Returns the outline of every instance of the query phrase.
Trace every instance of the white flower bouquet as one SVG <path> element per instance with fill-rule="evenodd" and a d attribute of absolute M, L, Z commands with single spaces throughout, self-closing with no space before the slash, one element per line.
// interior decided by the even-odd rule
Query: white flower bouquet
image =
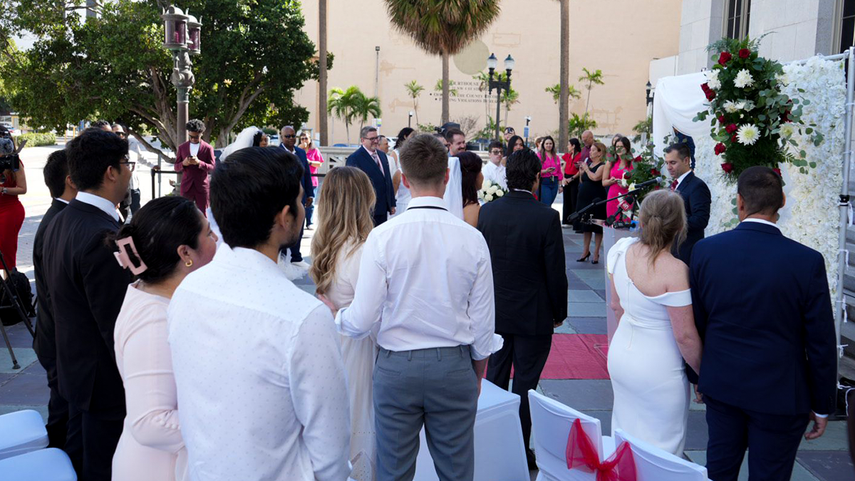
<path fill-rule="evenodd" d="M 478 198 L 485 202 L 491 202 L 504 196 L 508 191 L 500 186 L 499 184 L 487 179 L 484 179 L 481 188 L 478 192 Z"/>

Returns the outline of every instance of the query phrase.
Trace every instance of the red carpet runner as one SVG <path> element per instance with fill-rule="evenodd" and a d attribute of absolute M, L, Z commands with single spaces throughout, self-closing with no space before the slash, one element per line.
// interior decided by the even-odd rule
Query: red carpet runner
<path fill-rule="evenodd" d="M 540 379 L 609 379 L 607 367 L 607 358 L 608 342 L 607 335 L 595 334 L 554 334 L 552 342 L 552 346 L 549 356 Z"/>

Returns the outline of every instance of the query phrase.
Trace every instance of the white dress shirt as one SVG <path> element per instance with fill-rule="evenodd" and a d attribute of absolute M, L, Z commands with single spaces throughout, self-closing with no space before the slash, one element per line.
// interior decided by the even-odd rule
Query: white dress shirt
<path fill-rule="evenodd" d="M 674 188 L 674 191 L 676 191 L 679 187 L 683 181 L 692 171 L 690 170 L 681 175 L 677 180 L 677 184 Z"/>
<path fill-rule="evenodd" d="M 293 285 L 272 260 L 255 250 L 224 246 L 220 246 L 212 262 L 187 276 L 175 292 L 168 310 L 169 340 L 181 414 L 181 428 L 189 456 L 188 471 L 190 480 L 346 480 L 350 472 L 348 466 L 350 429 L 348 396 L 337 335 L 329 309 L 312 296 Z"/>
<path fill-rule="evenodd" d="M 482 360 L 491 354 L 495 327 L 494 289 L 490 256 L 486 242 L 480 232 L 448 212 L 442 199 L 435 197 L 418 197 L 411 199 L 407 212 L 375 228 L 370 234 L 363 249 L 355 297 L 349 308 L 340 311 L 335 321 L 341 332 L 352 337 L 365 338 L 379 322 L 378 345 L 390 351 L 403 351 L 463 345 L 470 345 L 472 359 Z"/>
<path fill-rule="evenodd" d="M 482 173 L 485 179 L 489 180 L 500 185 L 502 188 L 507 189 L 506 167 L 501 165 L 501 162 L 495 164 L 491 161 L 488 160 L 482 169 Z"/>
<path fill-rule="evenodd" d="M 119 223 L 119 215 L 115 205 L 110 200 L 96 195 L 81 191 L 79 191 L 75 198 L 79 201 L 96 207 L 110 216 Z"/>
<path fill-rule="evenodd" d="M 780 227 L 776 224 L 772 222 L 768 221 L 764 219 L 754 218 L 747 218 L 742 221 L 743 222 L 751 222 L 763 224 L 768 225 L 774 227 L 780 231 Z"/>

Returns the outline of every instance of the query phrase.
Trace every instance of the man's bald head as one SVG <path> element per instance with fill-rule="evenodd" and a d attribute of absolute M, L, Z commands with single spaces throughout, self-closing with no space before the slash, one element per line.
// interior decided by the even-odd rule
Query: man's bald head
<path fill-rule="evenodd" d="M 587 130 L 583 132 L 581 137 L 582 141 L 586 147 L 590 147 L 594 142 L 594 136 L 592 132 L 593 131 Z"/>

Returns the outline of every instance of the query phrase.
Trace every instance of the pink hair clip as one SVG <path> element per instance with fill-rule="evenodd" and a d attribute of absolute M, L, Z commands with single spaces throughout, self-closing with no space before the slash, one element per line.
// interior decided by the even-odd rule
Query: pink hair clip
<path fill-rule="evenodd" d="M 117 243 L 119 250 L 114 254 L 120 266 L 126 269 L 129 269 L 133 275 L 138 275 L 148 268 L 141 258 L 138 253 L 132 238 L 129 236 L 118 240 Z M 128 247 L 134 255 L 139 261 L 139 266 L 135 266 L 128 255 Z"/>

